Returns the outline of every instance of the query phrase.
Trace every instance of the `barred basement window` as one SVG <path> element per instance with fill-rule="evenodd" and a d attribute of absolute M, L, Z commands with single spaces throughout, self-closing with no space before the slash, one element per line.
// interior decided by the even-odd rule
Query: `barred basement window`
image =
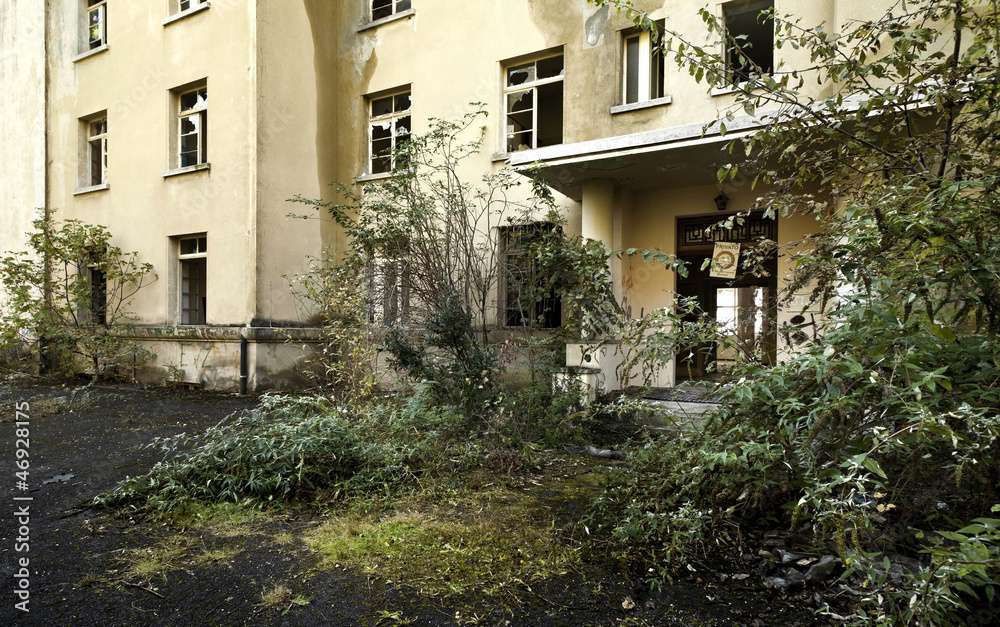
<path fill-rule="evenodd" d="M 402 255 L 393 258 L 378 256 L 368 261 L 367 274 L 369 293 L 369 304 L 368 321 L 373 324 L 388 326 L 405 324 L 409 318 L 410 308 L 410 284 L 409 267 Z"/>
<path fill-rule="evenodd" d="M 96 251 L 91 251 L 86 259 L 78 266 L 82 279 L 89 282 L 90 298 L 87 311 L 83 317 L 86 323 L 103 326 L 107 326 L 107 278 L 102 266 L 104 259 L 103 253 Z"/>
<path fill-rule="evenodd" d="M 548 278 L 539 272 L 530 248 L 545 229 L 557 228 L 550 223 L 539 222 L 530 224 L 507 227 L 502 230 L 501 242 L 503 246 L 501 275 L 500 324 L 506 327 L 518 327 L 555 328 L 561 325 L 562 312 L 560 295 L 549 285 Z"/>

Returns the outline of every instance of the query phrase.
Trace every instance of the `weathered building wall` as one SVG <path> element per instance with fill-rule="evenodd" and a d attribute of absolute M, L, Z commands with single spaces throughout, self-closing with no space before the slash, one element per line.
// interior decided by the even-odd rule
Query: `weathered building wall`
<path fill-rule="evenodd" d="M 51 206 L 59 208 L 58 216 L 107 226 L 115 244 L 152 264 L 156 277 L 129 302 L 138 333 L 161 336 L 150 372 L 161 379 L 183 373 L 183 379 L 213 387 L 235 387 L 239 373 L 232 373 L 231 340 L 215 340 L 237 332 L 249 337 L 249 382 L 283 381 L 272 349 L 257 351 L 255 327 L 300 324 L 310 313 L 292 298 L 284 274 L 294 275 L 306 268 L 306 256 L 320 254 L 322 233 L 318 222 L 297 222 L 284 217 L 292 208 L 284 201 L 296 194 L 319 195 L 329 175 L 318 172 L 319 126 L 331 117 L 317 110 L 313 33 L 303 4 L 225 0 L 191 4 L 191 9 L 179 14 L 177 4 L 153 0 L 106 4 L 103 45 L 90 50 L 86 8 L 76 0 L 50 2 L 48 67 L 50 78 L 48 100 Z M 207 106 L 200 120 L 202 144 L 196 164 L 181 163 L 182 95 L 200 87 L 207 90 Z M 197 253 L 205 259 L 201 291 L 190 298 L 201 301 L 205 319 L 184 319 L 183 239 L 202 238 Z M 107 118 L 106 179 L 96 184 L 89 176 L 88 122 L 98 118 Z M 207 357 L 190 362 L 190 333 L 208 337 L 194 342 Z"/>
<path fill-rule="evenodd" d="M 338 79 L 335 30 L 339 14 L 338 2 L 258 2 L 256 33 L 257 126 L 256 199 L 257 316 L 261 324 L 300 324 L 311 316 L 309 303 L 296 301 L 289 287 L 289 277 L 307 271 L 308 256 L 319 256 L 325 244 L 335 242 L 325 219 L 303 205 L 287 202 L 297 194 L 307 198 L 331 198 L 337 155 L 333 152 L 336 140 L 337 99 L 335 89 Z M 288 218 L 289 213 L 313 215 L 311 221 Z"/>
<path fill-rule="evenodd" d="M 0 144 L 0 169 L 3 173 L 0 179 L 0 251 L 26 250 L 26 234 L 31 228 L 31 222 L 45 205 L 45 118 L 44 114 L 45 62 L 45 4 L 34 0 L 5 0 L 0 15 L 0 135 L 5 139 Z"/>
<path fill-rule="evenodd" d="M 254 3 L 221 2 L 179 21 L 162 24 L 168 16 L 165 3 L 152 1 L 107 4 L 107 50 L 78 60 L 84 28 L 78 2 L 65 0 L 52 3 L 51 32 L 56 33 L 49 50 L 50 87 L 49 100 L 52 205 L 60 209 L 59 216 L 107 226 L 122 250 L 134 250 L 155 268 L 157 280 L 137 294 L 131 305 L 137 323 L 163 325 L 180 323 L 177 237 L 200 234 L 208 237 L 206 316 L 208 325 L 248 324 L 253 315 L 253 282 L 255 271 L 253 206 L 255 138 L 252 28 Z M 176 92 L 202 80 L 208 87 L 207 168 L 180 173 L 175 154 L 178 117 Z M 105 111 L 108 125 L 107 186 L 96 190 L 80 177 L 86 166 L 85 119 Z"/>
<path fill-rule="evenodd" d="M 633 24 L 613 11 L 581 0 L 414 0 L 411 10 L 371 23 L 369 1 L 214 0 L 177 15 L 175 1 L 149 0 L 106 4 L 106 35 L 100 47 L 89 50 L 85 2 L 51 0 L 46 23 L 39 3 L 9 2 L 0 18 L 1 76 L 27 76 L 3 103 L 2 126 L 17 139 L 2 146 L 19 186 L 2 185 L 0 231 L 6 242 L 27 228 L 31 213 L 6 208 L 45 205 L 45 176 L 38 166 L 49 155 L 47 204 L 62 216 L 108 226 L 117 245 L 154 265 L 157 278 L 130 304 L 145 344 L 156 336 L 160 356 L 151 366 L 159 378 L 184 370 L 184 380 L 215 386 L 233 385 L 232 344 L 241 338 L 251 342 L 242 352 L 251 386 L 291 380 L 301 365 L 293 350 L 257 327 L 300 327 L 311 319 L 311 307 L 295 298 L 286 279 L 306 270 L 309 256 L 343 252 L 350 243 L 324 215 L 307 221 L 286 217 L 309 210 L 286 201 L 294 195 L 340 201 L 331 183 L 358 184 L 383 178 L 370 172 L 369 107 L 372 99 L 400 91 L 410 92 L 412 131 L 425 132 L 430 118 L 456 119 L 481 102 L 486 110 L 483 153 L 463 163 L 460 176 L 476 185 L 483 174 L 540 161 L 550 167 L 544 175 L 555 189 L 568 234 L 598 238 L 612 248 L 677 248 L 678 219 L 715 215 L 716 169 L 730 159 L 717 132 L 702 133 L 704 125 L 733 104 L 732 94 L 697 84 L 686 68 L 665 61 L 662 97 L 626 104 L 623 97 L 624 38 Z M 560 143 L 507 153 L 510 123 L 504 91 L 507 67 L 555 54 L 563 55 Z M 615 293 L 635 316 L 672 303 L 678 277 L 660 268 L 626 259 L 612 261 Z M 178 169 L 178 94 L 201 84 L 207 87 L 207 162 L 199 167 Z M 206 319 L 203 325 L 182 323 L 179 237 L 206 237 Z M 776 10 L 837 28 L 854 19 L 872 17 L 883 0 L 776 0 Z M 698 13 L 704 2 L 637 0 L 636 6 L 696 44 L 714 46 Z M 101 185 L 88 180 L 87 122 L 101 116 L 107 119 L 107 178 Z M 726 182 L 731 211 L 749 206 L 757 196 L 746 181 Z M 788 245 L 810 230 L 807 219 L 780 219 L 777 242 Z M 805 51 L 775 50 L 779 69 L 805 65 Z M 821 96 L 833 86 L 810 83 L 803 88 Z M 45 24 L 50 34 L 47 65 L 42 64 Z M 782 280 L 791 268 L 784 257 L 776 265 Z M 529 197 L 526 184 L 511 195 L 515 202 Z M 707 8 L 721 16 L 724 2 L 712 1 Z M 312 341 L 309 331 L 294 331 L 305 344 Z M 206 357 L 190 362 L 191 350 Z"/>

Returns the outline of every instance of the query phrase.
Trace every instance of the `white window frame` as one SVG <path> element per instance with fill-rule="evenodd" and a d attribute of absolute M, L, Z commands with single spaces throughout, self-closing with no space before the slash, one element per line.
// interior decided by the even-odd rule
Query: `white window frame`
<path fill-rule="evenodd" d="M 625 105 L 642 103 L 665 97 L 665 65 L 662 53 L 657 49 L 659 40 L 655 44 L 650 30 L 632 31 L 622 32 L 622 43 L 621 103 Z M 628 53 L 629 43 L 636 40 L 637 53 L 635 73 L 636 81 L 636 99 L 629 99 L 629 79 L 631 60 Z M 664 22 L 661 20 L 653 24 L 661 38 L 664 28 Z"/>
<path fill-rule="evenodd" d="M 194 10 L 203 5 L 208 4 L 208 0 L 177 0 L 177 12 L 181 13 Z"/>
<path fill-rule="evenodd" d="M 520 61 L 504 63 L 503 76 L 503 119 L 504 127 L 502 152 L 508 153 L 518 150 L 538 148 L 538 116 L 539 108 L 538 89 L 543 86 L 558 83 L 563 84 L 563 114 L 565 110 L 565 56 L 562 50 L 550 54 L 546 54 Z M 562 58 L 562 68 L 558 75 L 511 85 L 511 71 L 534 64 L 536 77 L 538 62 L 556 58 Z M 532 125 L 530 129 L 515 130 L 509 119 L 513 113 L 519 113 L 527 110 L 511 111 L 512 105 L 510 99 L 515 94 L 532 91 L 531 121 Z M 531 144 L 521 144 L 526 148 L 511 149 L 511 141 L 515 135 L 523 135 L 530 132 L 531 136 Z M 564 117 L 562 126 L 559 130 L 560 144 L 564 142 Z"/>
<path fill-rule="evenodd" d="M 177 303 L 178 321 L 180 325 L 189 326 L 198 326 L 207 324 L 207 234 L 177 237 L 177 280 Z M 202 281 L 201 289 L 197 292 L 185 292 L 184 278 L 184 270 L 187 263 L 198 260 L 204 260 L 205 275 Z M 185 308 L 185 296 L 191 294 L 204 299 L 197 308 Z M 198 321 L 192 322 L 186 316 L 187 311 L 194 311 L 201 312 Z M 194 249 L 188 252 L 184 252 L 185 246 L 187 242 L 194 242 Z"/>
<path fill-rule="evenodd" d="M 369 117 L 368 127 L 368 175 L 389 175 L 398 164 L 394 154 L 400 143 L 409 137 L 412 133 L 412 91 L 408 88 L 366 97 Z M 376 141 L 383 142 L 388 138 L 381 137 L 376 140 L 375 135 L 376 129 L 387 124 L 389 129 L 389 160 L 387 169 L 377 163 L 386 157 L 382 154 L 382 149 L 376 151 Z M 391 101 L 391 110 L 387 113 L 375 115 L 375 105 L 387 99 Z M 397 109 L 397 99 L 404 95 L 410 105 L 404 109 Z M 409 127 L 401 126 L 403 119 L 409 119 Z"/>
<path fill-rule="evenodd" d="M 169 15 L 162 22 L 164 27 L 211 8 L 211 4 L 210 0 L 170 0 L 169 5 Z"/>
<path fill-rule="evenodd" d="M 207 91 L 207 84 L 203 84 L 197 87 L 178 93 L 177 110 L 177 166 L 181 168 L 192 167 L 208 163 L 207 154 L 207 116 L 208 112 Z M 184 148 L 184 138 L 192 136 L 196 137 L 195 159 L 193 163 L 185 163 L 185 154 L 191 154 L 190 150 L 186 152 Z M 195 104 L 187 108 L 184 107 L 184 99 L 192 94 L 195 94 Z M 185 122 L 192 122 L 195 129 L 191 132 L 185 133 Z"/>
<path fill-rule="evenodd" d="M 108 181 L 107 164 L 108 136 L 107 115 L 85 120 L 87 137 L 87 147 L 86 151 L 87 165 L 87 186 L 106 185 Z M 94 171 L 95 162 L 99 168 L 99 172 Z"/>
<path fill-rule="evenodd" d="M 369 13 L 370 21 L 374 22 L 379 20 L 386 19 L 412 9 L 412 0 L 371 0 L 369 3 Z M 388 13 L 382 14 L 388 8 Z"/>
<path fill-rule="evenodd" d="M 86 12 L 85 51 L 92 51 L 103 47 L 107 45 L 107 0 L 87 0 Z M 95 34 L 95 25 L 96 27 L 96 37 Z"/>

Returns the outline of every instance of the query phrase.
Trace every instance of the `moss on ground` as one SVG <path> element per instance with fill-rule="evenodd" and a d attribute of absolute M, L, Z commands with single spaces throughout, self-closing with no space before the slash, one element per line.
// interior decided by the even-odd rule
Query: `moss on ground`
<path fill-rule="evenodd" d="M 390 509 L 333 516 L 303 537 L 306 543 L 320 558 L 318 569 L 353 568 L 384 579 L 412 586 L 426 594 L 439 595 L 476 589 L 491 593 L 510 583 L 528 584 L 572 571 L 579 566 L 584 548 L 579 539 L 574 510 L 596 494 L 598 482 L 592 461 L 566 458 L 551 461 L 544 477 L 528 477 L 514 485 L 487 485 L 474 489 L 454 488 L 401 498 Z"/>

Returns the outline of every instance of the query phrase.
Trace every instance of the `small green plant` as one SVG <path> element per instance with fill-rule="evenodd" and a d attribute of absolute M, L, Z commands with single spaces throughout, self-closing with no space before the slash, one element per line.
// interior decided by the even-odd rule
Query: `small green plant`
<path fill-rule="evenodd" d="M 293 593 L 290 588 L 282 584 L 276 584 L 276 585 L 261 592 L 261 604 L 264 608 L 274 610 L 285 609 L 290 606 L 293 598 Z"/>
<path fill-rule="evenodd" d="M 374 391 L 377 381 L 374 373 L 373 364 L 380 338 L 375 329 L 369 322 L 370 305 L 364 279 L 364 267 L 359 257 L 353 255 L 339 261 L 328 256 L 310 259 L 310 272 L 294 276 L 290 281 L 294 293 L 305 302 L 317 318 L 322 329 L 322 340 L 304 374 L 323 390 L 329 390 L 343 399 L 355 402 L 365 399 Z"/>
<path fill-rule="evenodd" d="M 470 417 L 479 412 L 491 394 L 498 374 L 495 350 L 477 340 L 471 316 L 457 294 L 449 291 L 445 297 L 426 318 L 424 342 L 418 344 L 412 340 L 406 331 L 398 327 L 389 328 L 385 341 L 386 350 L 391 354 L 390 364 L 413 380 L 425 382 L 435 390 L 443 402 L 460 408 Z"/>

